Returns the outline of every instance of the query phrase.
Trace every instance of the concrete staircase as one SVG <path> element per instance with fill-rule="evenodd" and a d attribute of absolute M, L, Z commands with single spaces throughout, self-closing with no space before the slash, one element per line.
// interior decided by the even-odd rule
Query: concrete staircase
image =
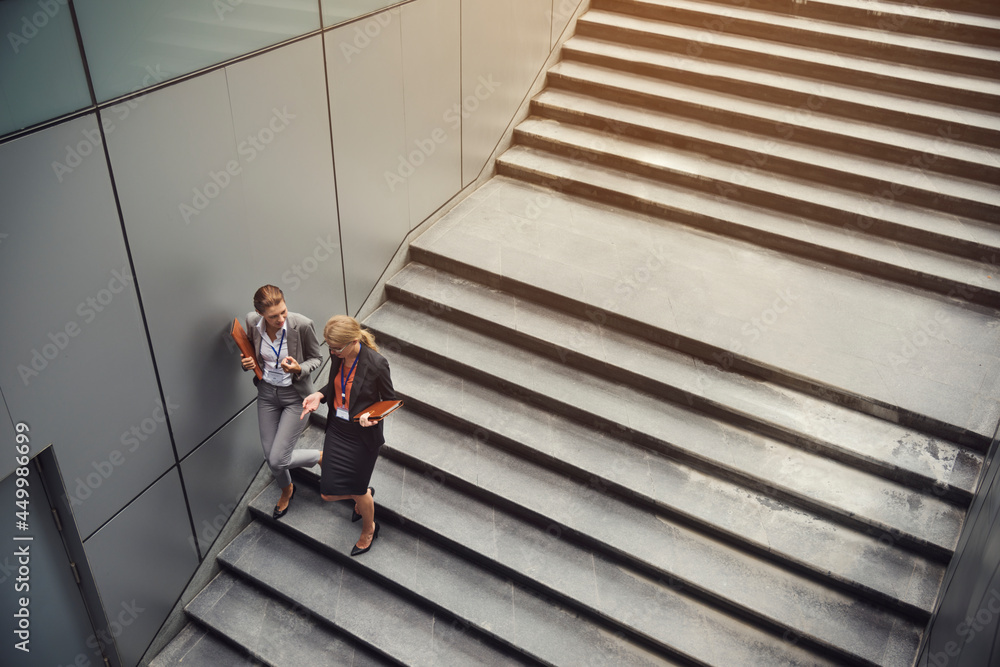
<path fill-rule="evenodd" d="M 269 517 L 279 492 L 272 484 L 250 506 L 256 519 L 219 557 L 224 571 L 186 608 L 193 622 L 153 665 L 265 665 L 913 665 L 983 464 L 983 453 L 1000 415 L 1000 344 L 998 337 L 1000 218 L 1000 21 L 992 4 L 913 4 L 863 0 L 721 2 L 594 0 L 497 168 L 500 173 L 410 246 L 412 263 L 388 282 L 386 302 L 365 321 L 381 344 L 407 406 L 386 421 L 387 441 L 373 478 L 381 533 L 370 554 L 348 557 L 359 530 L 346 505 L 321 503 L 316 470 L 297 471 L 294 506 L 280 522 Z M 299 446 L 319 447 L 325 417 L 319 414 Z"/>

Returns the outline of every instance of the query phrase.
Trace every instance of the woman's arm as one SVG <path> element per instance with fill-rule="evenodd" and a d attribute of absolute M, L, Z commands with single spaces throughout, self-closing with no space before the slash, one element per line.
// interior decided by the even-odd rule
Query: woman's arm
<path fill-rule="evenodd" d="M 304 357 L 299 363 L 301 369 L 300 373 L 304 375 L 310 374 L 322 364 L 322 349 L 317 338 L 312 321 L 304 316 L 300 316 L 300 321 L 297 328 L 299 333 L 302 353 Z"/>

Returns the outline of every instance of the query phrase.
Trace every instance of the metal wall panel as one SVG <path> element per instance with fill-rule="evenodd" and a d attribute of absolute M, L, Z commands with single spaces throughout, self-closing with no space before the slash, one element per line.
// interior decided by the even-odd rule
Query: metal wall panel
<path fill-rule="evenodd" d="M 52 442 L 60 459 L 76 520 L 83 535 L 88 535 L 163 473 L 174 460 L 112 191 L 96 119 L 89 115 L 0 146 L 0 201 L 5 202 L 0 244 L 0 302 L 4 345 L 0 346 L 0 384 L 12 416 L 32 427 L 33 452 Z M 0 469 L 10 471 L 10 460 L 3 460 Z"/>
<path fill-rule="evenodd" d="M 326 32 L 326 47 L 337 183 L 349 314 L 359 309 L 409 230 L 408 187 L 405 182 L 390 192 L 387 184 L 396 171 L 406 143 L 403 95 L 403 74 L 399 11 L 388 10 L 365 20 Z M 369 41 L 358 41 L 354 26 L 360 26 Z"/>
<path fill-rule="evenodd" d="M 259 469 L 264 463 L 258 428 L 257 409 L 256 404 L 250 406 L 180 463 L 201 553 L 205 554 L 230 516 Z M 196 555 L 195 537 L 188 537 L 187 546 Z"/>
<path fill-rule="evenodd" d="M 237 353 L 228 335 L 228 324 L 252 310 L 252 295 L 261 284 L 274 283 L 287 290 L 288 307 L 322 322 L 344 304 L 323 66 L 318 36 L 151 94 L 136 105 L 108 139 L 139 281 L 143 288 L 151 335 L 165 393 L 187 408 L 178 412 L 173 432 L 179 455 L 184 457 L 257 396 L 249 375 L 240 371 Z"/>
<path fill-rule="evenodd" d="M 524 98 L 550 51 L 552 0 L 462 0 L 462 99 L 463 131 L 463 184 L 470 184 L 481 172 Z"/>
<path fill-rule="evenodd" d="M 405 180 L 409 185 L 410 228 L 414 228 L 461 189 L 461 77 L 460 0 L 421 0 L 401 7 L 402 47 L 404 82 L 404 101 L 406 132 L 405 153 L 396 170 L 396 177 L 389 185 L 391 191 Z"/>
<path fill-rule="evenodd" d="M 252 289 L 269 282 L 282 288 L 289 308 L 314 319 L 320 336 L 323 324 L 332 314 L 344 312 L 346 307 L 328 108 L 321 37 L 317 36 L 226 68 L 236 137 L 242 139 L 263 132 L 276 116 L 287 116 L 287 125 L 252 161 L 248 160 L 242 174 L 246 209 L 240 226 L 259 235 L 256 251 L 261 259 L 253 265 Z M 250 310 L 250 293 L 244 300 L 246 312 Z"/>
<path fill-rule="evenodd" d="M 0 34 L 4 37 L 0 55 L 0 136 L 91 105 L 91 99 L 85 76 L 71 15 L 66 2 L 29 0 L 8 0 L 0 3 Z"/>
<path fill-rule="evenodd" d="M 139 285 L 142 290 L 151 338 L 165 395 L 180 407 L 172 418 L 172 429 L 179 456 L 183 457 L 253 399 L 257 391 L 239 367 L 238 354 L 227 333 L 234 316 L 241 319 L 252 308 L 251 297 L 257 286 L 254 264 L 265 260 L 279 244 L 272 239 L 254 239 L 254 229 L 243 226 L 246 212 L 242 172 L 247 157 L 257 151 L 249 144 L 237 145 L 224 69 L 147 95 L 130 110 L 122 105 L 107 139 Z"/>
<path fill-rule="evenodd" d="M 251 2 L 240 0 L 175 0 L 171 2 L 156 0 L 76 0 L 75 5 L 84 46 L 98 101 L 105 101 L 254 51 L 318 29 L 321 24 L 316 0 L 283 0 L 279 3 Z"/>
<path fill-rule="evenodd" d="M 163 477 L 83 544 L 87 554 L 117 645 L 124 664 L 135 665 L 166 618 L 198 564 L 198 560 L 189 545 L 191 530 L 177 469 L 173 468 Z"/>

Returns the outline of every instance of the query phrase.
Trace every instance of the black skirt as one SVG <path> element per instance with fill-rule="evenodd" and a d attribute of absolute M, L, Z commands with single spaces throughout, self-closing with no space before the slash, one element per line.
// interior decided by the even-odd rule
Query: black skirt
<path fill-rule="evenodd" d="M 336 418 L 331 414 L 327 421 L 326 435 L 324 443 L 321 482 L 321 494 L 326 495 L 362 495 L 366 493 L 381 446 L 372 447 L 364 443 L 361 436 L 364 428 L 355 422 L 349 422 Z"/>

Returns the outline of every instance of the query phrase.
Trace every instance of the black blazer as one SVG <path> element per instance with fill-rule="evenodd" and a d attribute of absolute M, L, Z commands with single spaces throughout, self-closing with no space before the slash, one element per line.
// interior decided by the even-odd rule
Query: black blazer
<path fill-rule="evenodd" d="M 385 400 L 398 400 L 393 388 L 388 361 L 382 355 L 361 343 L 358 359 L 348 403 L 350 418 L 354 418 L 375 402 Z M 340 391 L 340 368 L 343 360 L 334 356 L 331 363 L 330 378 L 326 386 L 321 389 L 323 396 L 322 401 L 332 406 L 335 393 Z M 361 427 L 360 432 L 363 441 L 371 447 L 379 446 L 384 443 L 383 424 L 381 420 L 376 425 L 369 427 Z M 331 409 L 328 419 L 336 419 Z"/>

